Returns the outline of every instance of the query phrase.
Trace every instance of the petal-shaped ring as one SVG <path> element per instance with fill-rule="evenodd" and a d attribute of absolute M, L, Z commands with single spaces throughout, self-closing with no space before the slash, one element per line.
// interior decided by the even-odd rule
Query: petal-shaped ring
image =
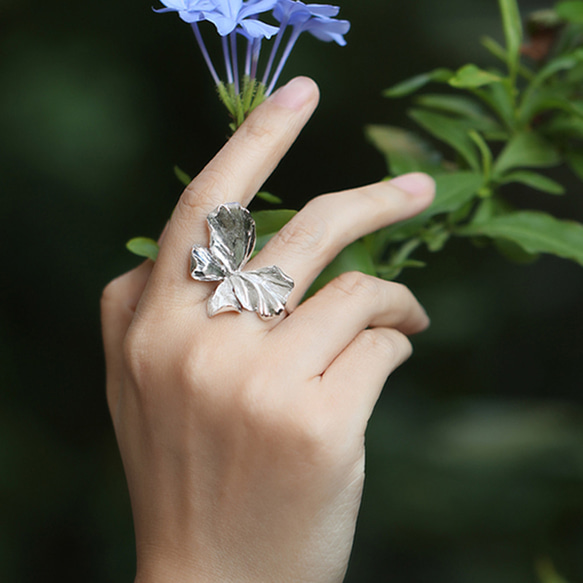
<path fill-rule="evenodd" d="M 221 282 L 208 301 L 207 308 L 209 317 L 228 311 L 235 311 L 240 313 L 243 309 L 257 312 L 260 317 L 267 319 L 281 314 L 294 286 L 294 281 L 277 266 L 264 267 L 254 271 L 241 271 L 253 253 L 256 240 L 255 223 L 250 213 L 238 203 L 229 203 L 220 205 L 206 217 L 210 233 L 210 243 L 208 249 L 194 244 L 191 252 L 190 265 L 190 276 L 197 281 L 217 281 Z"/>

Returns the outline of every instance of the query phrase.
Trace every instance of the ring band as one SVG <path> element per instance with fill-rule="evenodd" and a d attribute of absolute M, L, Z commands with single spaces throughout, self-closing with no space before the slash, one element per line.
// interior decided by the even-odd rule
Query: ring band
<path fill-rule="evenodd" d="M 222 312 L 233 311 L 241 313 L 243 309 L 256 312 L 263 319 L 273 318 L 284 312 L 286 303 L 294 286 L 294 281 L 277 266 L 271 266 L 252 271 L 241 271 L 253 253 L 256 240 L 256 226 L 250 212 L 238 203 L 227 203 L 219 206 L 208 215 L 207 219 L 210 235 L 210 243 L 208 248 L 194 245 L 191 251 L 190 262 L 190 276 L 197 281 L 217 281 L 221 282 L 208 301 L 207 308 L 209 318 Z"/>

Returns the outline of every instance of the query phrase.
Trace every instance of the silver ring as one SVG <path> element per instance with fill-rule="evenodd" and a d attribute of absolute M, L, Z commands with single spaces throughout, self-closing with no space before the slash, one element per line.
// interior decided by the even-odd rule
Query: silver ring
<path fill-rule="evenodd" d="M 217 281 L 221 282 L 208 301 L 207 308 L 209 318 L 221 312 L 234 311 L 241 313 L 243 309 L 256 312 L 261 318 L 268 319 L 282 314 L 294 284 L 293 279 L 288 276 L 277 266 L 264 267 L 254 271 L 241 271 L 253 253 L 256 240 L 256 232 L 255 223 L 249 211 L 237 203 L 227 203 L 219 206 L 207 216 L 207 221 L 210 233 L 210 243 L 208 248 L 194 245 L 191 252 L 190 263 L 190 275 L 194 280 L 208 282 Z"/>

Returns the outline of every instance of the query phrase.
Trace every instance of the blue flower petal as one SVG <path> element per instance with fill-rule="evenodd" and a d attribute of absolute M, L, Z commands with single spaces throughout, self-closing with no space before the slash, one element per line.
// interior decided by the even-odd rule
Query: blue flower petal
<path fill-rule="evenodd" d="M 249 38 L 265 38 L 269 39 L 279 31 L 279 27 L 272 26 L 255 19 L 249 19 L 241 21 L 240 25 L 245 35 Z"/>
<path fill-rule="evenodd" d="M 335 42 L 343 47 L 347 44 L 343 36 L 350 30 L 350 22 L 345 20 L 336 20 L 329 18 L 321 17 L 323 18 L 314 18 L 302 25 L 302 29 L 310 33 L 315 37 L 325 42 Z"/>

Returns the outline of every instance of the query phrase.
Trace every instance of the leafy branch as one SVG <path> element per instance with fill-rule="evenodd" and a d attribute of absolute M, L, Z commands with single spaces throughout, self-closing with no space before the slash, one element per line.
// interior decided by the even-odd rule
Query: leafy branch
<path fill-rule="evenodd" d="M 419 94 L 407 114 L 427 137 L 405 129 L 384 125 L 371 125 L 366 128 L 367 139 L 385 156 L 390 177 L 419 170 L 435 177 L 437 188 L 434 204 L 420 215 L 366 237 L 347 247 L 314 283 L 313 291 L 343 271 L 358 270 L 393 280 L 407 267 L 423 267 L 423 263 L 412 257 L 425 246 L 431 253 L 441 251 L 452 237 L 462 237 L 478 243 L 491 242 L 508 258 L 522 262 L 535 260 L 540 253 L 547 253 L 583 264 L 583 225 L 574 221 L 563 220 L 537 209 L 515 209 L 504 196 L 504 186 L 517 183 L 553 196 L 564 195 L 565 188 L 543 172 L 548 168 L 566 166 L 583 182 L 583 0 L 560 1 L 554 9 L 535 13 L 527 20 L 531 43 L 525 43 L 523 26 L 516 0 L 499 0 L 505 40 L 505 47 L 490 38 L 482 39 L 482 45 L 504 66 L 485 69 L 470 63 L 455 71 L 443 68 L 415 76 L 386 90 L 384 95 L 391 99 L 407 97 L 432 84 L 444 85 L 448 92 Z M 293 215 L 294 211 L 270 210 L 255 213 L 259 250 Z M 153 258 L 157 249 L 153 241 L 141 238 L 127 244 L 133 252 Z M 281 202 L 272 195 L 261 193 L 261 197 L 270 202 Z M 177 175 L 185 184 L 191 179 L 178 170 Z"/>

